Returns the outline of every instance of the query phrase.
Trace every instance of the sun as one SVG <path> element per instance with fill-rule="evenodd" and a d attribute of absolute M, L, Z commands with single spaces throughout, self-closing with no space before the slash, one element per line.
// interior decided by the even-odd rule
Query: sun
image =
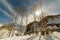
<path fill-rule="evenodd" d="M 40 16 L 41 14 L 41 9 L 37 9 L 35 12 L 35 16 Z"/>

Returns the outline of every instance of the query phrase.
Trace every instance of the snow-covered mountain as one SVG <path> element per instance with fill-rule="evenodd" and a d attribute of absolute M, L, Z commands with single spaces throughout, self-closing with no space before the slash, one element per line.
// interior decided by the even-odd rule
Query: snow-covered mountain
<path fill-rule="evenodd" d="M 0 24 L 1 25 L 1 28 L 0 28 L 0 40 L 27 40 L 28 39 L 28 40 L 31 40 L 32 39 L 32 40 L 39 40 L 40 37 L 40 34 L 39 35 L 35 36 L 35 34 L 32 35 L 32 33 L 31 33 L 31 35 L 23 35 L 25 32 L 27 32 L 26 27 L 27 27 L 27 29 L 29 28 L 29 30 L 32 30 L 32 32 L 36 30 L 39 31 L 39 28 L 41 28 L 39 27 L 40 25 L 39 25 L 39 22 L 34 21 L 27 25 L 27 26 L 24 26 L 24 25 L 18 25 L 18 24 L 8 24 L 8 25 L 2 25 L 2 24 Z M 54 39 L 54 40 L 60 40 L 60 32 L 57 32 L 55 31 L 53 32 L 53 34 L 50 35 L 45 35 L 45 36 L 43 36 L 41 35 L 41 40 L 48 40 L 49 39 L 49 40 L 53 40 Z M 56 22 L 59 23 L 59 22 L 56 21 L 60 21 L 60 15 L 51 15 L 51 16 L 46 16 L 44 19 L 46 19 L 47 20 L 47 24 L 57 23 Z M 20 27 L 22 27 L 22 31 L 24 31 L 21 33 L 21 31 L 20 31 Z M 43 19 L 40 22 L 43 21 Z M 51 22 L 51 21 L 53 21 Z M 30 28 L 30 27 L 32 27 Z M 35 29 L 33 30 L 33 29 Z M 53 22 L 54 21 L 54 22 Z M 37 25 L 37 26 L 36 25 Z M 36 27 L 35 26 L 36 26 Z M 40 33 L 40 32 L 39 32 Z M 22 35 L 21 34 L 22 34 Z"/>

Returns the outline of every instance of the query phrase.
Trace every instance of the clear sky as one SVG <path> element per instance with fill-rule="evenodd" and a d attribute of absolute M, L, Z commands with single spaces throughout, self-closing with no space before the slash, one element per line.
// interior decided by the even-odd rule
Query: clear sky
<path fill-rule="evenodd" d="M 30 14 L 31 13 L 31 8 L 32 8 L 33 4 L 38 4 L 41 5 L 41 6 L 44 12 L 47 12 L 48 14 L 60 14 L 60 0 L 0 0 L 0 22 L 3 22 L 3 23 L 8 23 L 9 21 L 12 20 L 13 18 L 15 18 L 15 15 L 21 15 L 24 14 L 25 15 L 25 14 Z M 17 11 L 17 7 L 20 7 L 18 8 L 20 11 Z M 19 8 L 20 8 L 20 9 Z M 22 12 L 23 11 L 23 12 Z"/>

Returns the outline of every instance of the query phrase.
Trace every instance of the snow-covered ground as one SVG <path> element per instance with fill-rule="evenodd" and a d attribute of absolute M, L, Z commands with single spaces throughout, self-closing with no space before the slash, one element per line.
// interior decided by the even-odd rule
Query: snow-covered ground
<path fill-rule="evenodd" d="M 28 38 L 29 37 L 31 36 L 12 36 L 14 37 L 9 37 L 1 39 L 0 40 L 23 40 Z"/>
<path fill-rule="evenodd" d="M 59 32 L 54 32 L 53 34 L 51 34 L 51 36 L 48 35 L 47 36 L 41 36 L 41 38 L 40 38 L 40 35 L 36 36 L 36 37 L 32 38 L 33 36 L 32 35 L 24 35 L 24 36 L 13 36 L 13 37 L 6 37 L 6 38 L 2 38 L 2 39 L 0 39 L 0 40 L 28 40 L 28 39 L 30 40 L 33 39 L 33 40 L 39 40 L 39 38 L 40 38 L 40 40 L 60 40 L 60 33 Z M 30 39 L 29 38 L 30 38 Z"/>
<path fill-rule="evenodd" d="M 36 36 L 32 34 L 33 35 L 28 35 L 16 36 L 15 34 L 17 33 L 18 35 L 18 31 L 16 30 L 11 31 L 11 33 L 9 36 L 10 31 L 5 29 L 1 29 L 3 30 L 0 30 L 0 40 L 32 40 L 30 39 L 35 40 L 60 40 L 60 32 L 54 32 L 53 34 L 49 35 L 41 36 L 40 34 Z M 13 33 L 13 36 L 10 36 L 12 35 Z"/>

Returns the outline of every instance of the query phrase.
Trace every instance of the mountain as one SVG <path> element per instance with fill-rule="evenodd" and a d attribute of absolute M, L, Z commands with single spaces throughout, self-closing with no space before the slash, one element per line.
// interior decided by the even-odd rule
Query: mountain
<path fill-rule="evenodd" d="M 41 25 L 45 24 L 47 28 L 48 28 L 52 31 L 59 31 L 60 33 L 60 15 L 49 15 L 51 16 L 47 16 L 41 20 L 40 21 L 39 23 L 41 27 Z M 42 23 L 43 21 L 43 24 Z"/>
<path fill-rule="evenodd" d="M 46 28 L 48 28 L 48 31 L 50 29 L 51 31 L 57 31 L 60 30 L 60 28 L 59 29 L 57 25 L 60 25 L 60 15 L 50 15 L 50 16 L 47 16 L 40 20 L 38 23 L 37 21 L 34 21 L 30 23 L 26 26 L 25 34 L 30 34 L 35 32 L 35 33 L 38 33 L 41 30 L 41 27 L 46 26 Z M 55 27 L 55 25 L 57 26 Z M 50 28 L 48 28 L 50 26 Z M 52 28 L 51 30 L 50 28 Z M 53 25 L 53 26 L 52 25 Z"/>
<path fill-rule="evenodd" d="M 48 25 L 51 24 L 51 25 L 56 24 L 60 24 L 60 15 L 49 15 L 51 16 L 47 16 L 41 20 L 40 19 L 40 24 L 44 19 L 46 21 Z"/>
<path fill-rule="evenodd" d="M 36 21 L 34 21 L 30 23 L 26 26 L 25 34 L 30 34 L 36 32 L 34 33 L 38 33 L 40 31 L 39 28 L 40 30 L 39 26 L 40 26 L 38 22 Z"/>

